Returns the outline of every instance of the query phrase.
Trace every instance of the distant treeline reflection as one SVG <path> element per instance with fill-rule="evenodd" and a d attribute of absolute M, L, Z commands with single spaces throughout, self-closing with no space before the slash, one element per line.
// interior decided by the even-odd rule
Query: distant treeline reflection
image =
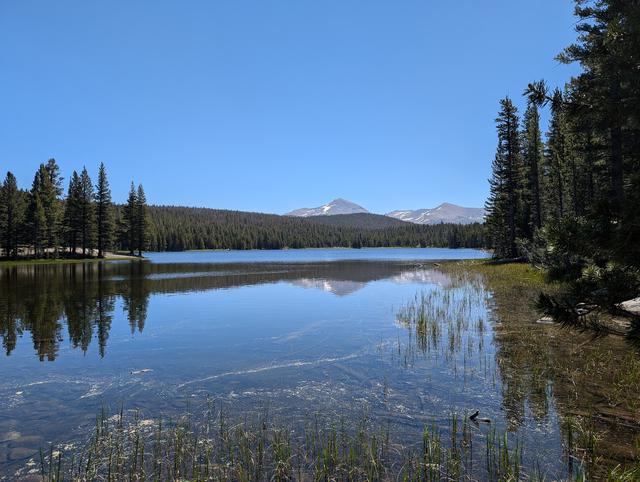
<path fill-rule="evenodd" d="M 344 281 L 367 282 L 399 275 L 419 268 L 410 262 L 384 262 L 298 263 L 294 264 L 274 263 L 262 263 L 258 265 L 238 264 L 155 264 L 141 261 L 47 265 L 27 265 L 0 269 L 0 336 L 5 354 L 10 356 L 23 334 L 30 333 L 34 348 L 40 360 L 54 361 L 65 338 L 64 333 L 66 324 L 67 337 L 72 346 L 87 351 L 93 339 L 97 340 L 99 355 L 104 358 L 110 330 L 118 304 L 118 298 L 122 301 L 121 307 L 133 333 L 143 331 L 151 295 L 197 291 L 305 279 L 326 279 Z"/>

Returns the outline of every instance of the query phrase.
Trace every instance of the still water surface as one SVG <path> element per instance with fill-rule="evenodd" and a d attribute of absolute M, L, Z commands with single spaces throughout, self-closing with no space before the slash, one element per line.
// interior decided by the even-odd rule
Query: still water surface
<path fill-rule="evenodd" d="M 171 416 L 210 397 L 238 414 L 264 409 L 285 421 L 303 420 L 316 412 L 354 419 L 363 415 L 390 425 L 397 438 L 415 441 L 425 424 L 436 424 L 446 431 L 452 412 L 464 415 L 478 409 L 497 429 L 507 429 L 533 449 L 524 455 L 530 464 L 537 463 L 549 474 L 567 473 L 552 379 L 519 379 L 501 361 L 520 342 L 500 333 L 503 321 L 497 299 L 486 279 L 476 273 L 450 273 L 431 260 L 485 257 L 484 253 L 475 250 L 365 249 L 228 252 L 157 253 L 147 262 L 120 262 L 18 267 L 0 270 L 0 337 L 4 351 L 0 359 L 0 475 L 8 476 L 27 464 L 39 446 L 63 440 L 84 439 L 101 407 L 137 409 L 146 417 Z M 427 323 L 417 327 L 406 320 L 416 300 L 425 302 Z M 527 307 L 524 337 L 549 328 L 534 324 L 535 313 Z M 523 299 L 536 294 L 523 288 Z"/>
<path fill-rule="evenodd" d="M 338 248 L 320 248 L 316 249 L 268 250 L 248 250 L 242 251 L 206 250 L 200 251 L 149 253 L 147 258 L 156 263 L 177 263 L 181 262 L 216 263 L 225 263 L 296 262 L 351 261 L 356 260 L 379 261 L 402 260 L 406 261 L 415 260 L 479 259 L 488 257 L 487 253 L 480 250 L 464 248 L 457 249 L 437 248 L 364 248 L 360 249 Z"/>

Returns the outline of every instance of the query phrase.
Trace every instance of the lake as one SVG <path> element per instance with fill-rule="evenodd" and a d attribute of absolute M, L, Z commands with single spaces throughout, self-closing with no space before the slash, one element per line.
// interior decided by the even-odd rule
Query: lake
<path fill-rule="evenodd" d="M 567 449 L 567 437 L 575 437 L 565 421 L 588 414 L 610 388 L 612 374 L 585 369 L 585 380 L 570 379 L 568 365 L 634 355 L 622 340 L 608 339 L 594 346 L 585 335 L 572 335 L 556 326 L 538 323 L 532 303 L 541 288 L 539 282 L 522 278 L 511 283 L 465 265 L 437 263 L 442 260 L 485 258 L 483 251 L 427 249 L 331 249 L 278 251 L 151 253 L 147 261 L 22 266 L 0 269 L 0 335 L 4 352 L 1 356 L 0 474 L 7 477 L 36 470 L 38 448 L 61 442 L 81 443 L 90 434 L 99 411 L 137 410 L 144 418 L 172 417 L 214 401 L 237 417 L 268 411 L 271 417 L 296 426 L 319 414 L 329 419 L 357 420 L 362 417 L 388 427 L 397 441 L 419 442 L 424 425 L 436 425 L 446 434 L 453 413 L 465 418 L 475 410 L 491 421 L 471 427 L 480 450 L 491 430 L 500 430 L 525 447 L 523 462 L 552 478 L 575 473 L 577 463 Z M 631 449 L 638 426 L 619 423 L 619 412 L 594 419 L 608 461 L 622 460 Z"/>
<path fill-rule="evenodd" d="M 455 249 L 439 248 L 363 248 L 359 249 L 339 248 L 319 248 L 317 249 L 261 250 L 234 251 L 230 250 L 148 253 L 147 257 L 154 263 L 247 263 L 280 262 L 295 263 L 304 262 L 345 261 L 361 260 L 376 261 L 404 260 L 402 261 L 421 260 L 482 259 L 488 256 L 486 252 L 480 250 L 464 248 Z"/>

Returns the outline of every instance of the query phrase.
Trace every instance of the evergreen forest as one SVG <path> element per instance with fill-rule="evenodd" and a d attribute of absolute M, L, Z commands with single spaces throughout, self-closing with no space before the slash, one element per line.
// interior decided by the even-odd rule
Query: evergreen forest
<path fill-rule="evenodd" d="M 578 38 L 556 57 L 559 62 L 579 64 L 581 71 L 562 87 L 551 87 L 543 80 L 532 82 L 525 88 L 521 99 L 504 98 L 500 102 L 496 125 L 498 139 L 490 183 L 490 196 L 487 202 L 486 234 L 497 259 L 524 259 L 546 270 L 554 278 L 571 281 L 573 300 L 611 304 L 636 295 L 640 288 L 640 18 L 640 2 L 633 0 L 601 0 L 596 2 L 577 0 L 575 10 Z M 542 109 L 549 117 L 548 129 L 543 133 L 540 120 Z M 540 301 L 549 309 L 554 302 L 547 298 Z"/>

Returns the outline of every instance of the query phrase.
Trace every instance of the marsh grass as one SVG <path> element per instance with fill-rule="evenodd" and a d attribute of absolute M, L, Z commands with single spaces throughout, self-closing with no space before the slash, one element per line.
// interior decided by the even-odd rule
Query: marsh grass
<path fill-rule="evenodd" d="M 252 420 L 235 421 L 222 409 L 211 403 L 198 419 L 189 411 L 175 421 L 141 419 L 138 411 L 121 411 L 111 417 L 105 408 L 98 414 L 93 434 L 82 444 L 56 447 L 52 445 L 40 452 L 37 471 L 32 468 L 31 475 L 44 482 L 77 481 L 160 481 L 168 480 L 197 481 L 392 481 L 459 481 L 572 480 L 585 482 L 594 479 L 590 474 L 594 464 L 599 464 L 597 430 L 580 420 L 567 420 L 576 446 L 589 446 L 591 451 L 579 459 L 572 455 L 578 466 L 567 479 L 548 478 L 537 464 L 526 468 L 523 463 L 524 444 L 512 434 L 493 427 L 478 431 L 469 420 L 454 413 L 450 415 L 448 428 L 444 431 L 434 423 L 425 427 L 420 441 L 400 444 L 394 441 L 388 426 L 374 426 L 364 417 L 352 425 L 343 420 L 337 422 L 315 416 L 298 429 L 269 420 L 267 415 L 258 415 Z M 598 477 L 613 482 L 639 481 L 640 465 L 624 466 L 618 465 Z"/>
<path fill-rule="evenodd" d="M 466 418 L 451 413 L 448 430 L 443 431 L 434 424 L 425 427 L 421 439 L 412 444 L 401 444 L 393 441 L 389 426 L 374 426 L 364 417 L 353 424 L 314 417 L 298 429 L 269 420 L 266 415 L 258 415 L 252 420 L 235 421 L 223 410 L 211 403 L 197 420 L 190 412 L 174 421 L 141 419 L 138 411 L 126 412 L 122 410 L 111 417 L 105 408 L 98 414 L 93 432 L 86 442 L 76 446 L 66 445 L 66 449 L 50 446 L 40 453 L 37 474 L 41 480 L 50 482 L 98 480 L 102 481 L 221 480 L 327 481 L 394 480 L 422 481 L 459 480 L 517 480 L 521 474 L 523 444 L 504 433 L 491 428 L 485 433 L 474 429 Z"/>
<path fill-rule="evenodd" d="M 473 379 L 495 380 L 495 369 L 492 356 L 488 355 L 486 348 L 493 336 L 488 316 L 489 312 L 490 293 L 486 291 L 480 275 L 467 272 L 450 276 L 450 285 L 433 289 L 426 289 L 417 293 L 396 311 L 395 318 L 396 324 L 405 329 L 406 339 L 398 337 L 397 348 L 392 357 L 399 359 L 405 367 L 414 367 L 422 358 L 430 358 L 431 362 L 448 369 L 454 383 L 458 383 L 459 379 L 464 383 Z"/>
<path fill-rule="evenodd" d="M 534 306 L 541 292 L 556 294 L 566 289 L 563 283 L 549 281 L 543 272 L 525 264 L 509 264 L 497 265 L 481 261 L 443 263 L 442 269 L 454 279 L 463 279 L 475 273 L 481 276 L 489 297 L 488 305 L 491 313 L 488 318 L 493 327 L 493 339 L 497 348 L 496 359 L 502 384 L 508 419 L 514 420 L 512 430 L 518 427 L 523 416 L 515 403 L 509 405 L 510 400 L 527 400 L 534 419 L 545 420 L 552 405 L 561 420 L 561 430 L 567 454 L 567 466 L 577 460 L 592 478 L 618 480 L 640 480 L 640 474 L 636 468 L 640 455 L 640 396 L 640 356 L 621 337 L 607 336 L 596 338 L 591 334 L 567 330 L 556 324 L 547 325 L 536 323 L 537 314 Z M 616 478 L 621 474 L 635 474 L 635 479 Z M 624 466 L 631 466 L 630 473 L 623 470 Z"/>
<path fill-rule="evenodd" d="M 525 264 L 510 264 L 496 265 L 478 261 L 444 263 L 442 269 L 451 277 L 451 285 L 442 289 L 418 293 L 397 312 L 396 319 L 408 332 L 415 348 L 407 347 L 406 353 L 442 354 L 455 364 L 461 359 L 453 356 L 461 352 L 466 374 L 466 361 L 476 351 L 481 354 L 483 343 L 493 343 L 496 349 L 495 364 L 484 363 L 484 377 L 499 380 L 504 400 L 505 416 L 510 431 L 517 432 L 529 415 L 542 424 L 554 410 L 560 417 L 567 472 L 575 475 L 577 466 L 592 478 L 608 478 L 610 469 L 616 471 L 611 477 L 621 474 L 640 476 L 635 468 L 626 473 L 621 467 L 637 464 L 640 451 L 633 439 L 640 442 L 640 428 L 637 421 L 640 414 L 640 357 L 620 340 L 613 337 L 596 340 L 588 334 L 571 333 L 558 325 L 544 325 L 536 323 L 535 301 L 541 290 L 552 292 L 563 289 L 561 284 L 548 282 L 543 273 Z"/>
<path fill-rule="evenodd" d="M 475 351 L 482 352 L 485 332 L 487 325 L 486 313 L 487 294 L 482 285 L 472 277 L 464 280 L 457 280 L 456 285 L 447 289 L 439 289 L 419 292 L 396 312 L 396 320 L 398 324 L 408 328 L 416 349 L 425 354 L 437 352 L 449 360 L 464 350 L 470 355 Z"/>

